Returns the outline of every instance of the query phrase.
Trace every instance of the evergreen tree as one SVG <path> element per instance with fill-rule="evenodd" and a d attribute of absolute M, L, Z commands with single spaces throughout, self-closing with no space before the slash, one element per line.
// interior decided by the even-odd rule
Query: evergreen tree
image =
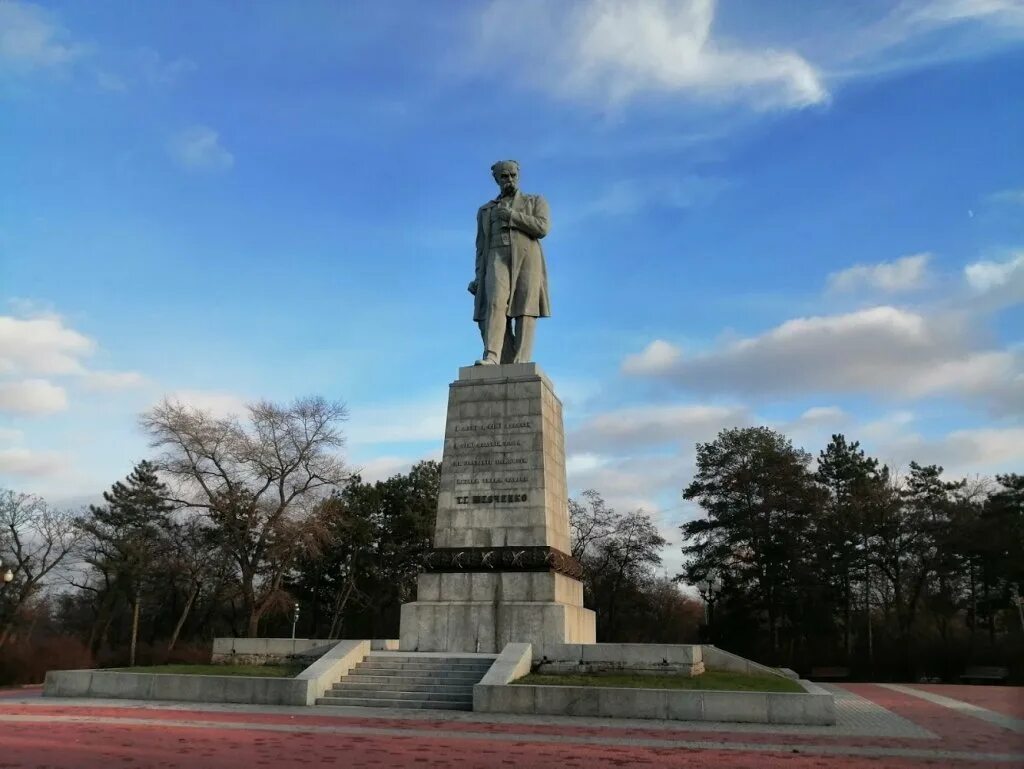
<path fill-rule="evenodd" d="M 80 525 L 89 538 L 86 561 L 103 574 L 107 585 L 101 600 L 100 631 L 93 634 L 93 646 L 97 647 L 102 643 L 113 617 L 118 594 L 124 597 L 132 611 L 131 629 L 130 664 L 134 666 L 137 641 L 141 596 L 145 582 L 154 576 L 154 564 L 165 542 L 165 534 L 174 506 L 166 501 L 169 495 L 167 487 L 159 479 L 152 464 L 143 459 L 123 482 L 117 481 L 104 495 L 105 505 L 90 505 L 88 517 Z"/>
<path fill-rule="evenodd" d="M 852 621 L 855 581 L 861 578 L 867 628 L 870 636 L 870 570 L 866 558 L 869 542 L 871 501 L 876 498 L 879 485 L 887 483 L 888 473 L 884 467 L 880 469 L 876 459 L 867 456 L 856 441 L 849 443 L 843 434 L 835 434 L 826 448 L 820 452 L 815 479 L 827 492 L 823 513 L 818 522 L 814 537 L 818 559 L 816 568 L 818 581 L 829 588 L 831 603 L 842 607 L 842 647 L 844 659 L 848 662 L 851 654 Z"/>
<path fill-rule="evenodd" d="M 325 544 L 322 552 L 300 561 L 298 578 L 291 586 L 292 590 L 310 605 L 309 618 L 311 633 L 335 637 L 397 637 L 400 604 L 416 599 L 416 578 L 433 537 L 440 478 L 440 464 L 432 460 L 415 464 L 408 473 L 395 475 L 384 481 L 364 484 L 358 476 L 340 492 L 324 502 L 322 515 L 326 527 Z"/>
<path fill-rule="evenodd" d="M 692 584 L 717 571 L 724 581 L 723 604 L 740 606 L 746 602 L 765 623 L 770 656 L 777 657 L 783 623 L 792 624 L 800 612 L 817 600 L 808 567 L 808 533 L 820 507 L 820 494 L 809 471 L 810 455 L 794 447 L 788 438 L 766 427 L 724 429 L 712 443 L 697 444 L 696 477 L 683 493 L 684 499 L 698 501 L 707 517 L 686 523 L 681 528 L 686 543 L 682 550 L 687 559 L 685 575 Z"/>

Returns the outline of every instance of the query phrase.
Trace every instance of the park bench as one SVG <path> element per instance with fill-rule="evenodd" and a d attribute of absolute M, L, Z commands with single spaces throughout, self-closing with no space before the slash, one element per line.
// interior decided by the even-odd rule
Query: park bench
<path fill-rule="evenodd" d="M 811 680 L 840 680 L 849 678 L 850 672 L 849 668 L 843 667 L 819 667 L 811 669 L 809 676 Z"/>
<path fill-rule="evenodd" d="M 967 668 L 960 678 L 963 681 L 1000 682 L 1007 680 L 1009 676 L 1009 671 L 1007 667 L 991 666 L 972 666 Z"/>

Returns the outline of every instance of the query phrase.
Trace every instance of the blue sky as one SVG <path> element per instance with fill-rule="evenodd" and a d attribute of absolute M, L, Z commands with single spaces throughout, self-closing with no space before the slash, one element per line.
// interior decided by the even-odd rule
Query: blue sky
<path fill-rule="evenodd" d="M 343 399 L 350 409 L 348 458 L 370 478 L 385 477 L 441 450 L 447 383 L 480 353 L 466 282 L 472 277 L 475 210 L 496 192 L 487 169 L 497 158 L 518 158 L 524 189 L 547 196 L 553 230 L 546 242 L 554 316 L 540 323 L 536 356 L 565 402 L 571 488 L 596 488 L 618 506 L 655 510 L 666 533 L 693 512 L 679 497 L 690 476 L 695 444 L 732 425 L 770 424 L 815 454 L 839 430 L 894 466 L 936 461 L 958 476 L 1024 470 L 1024 98 L 1024 2 L 1017 0 L 724 1 L 270 3 L 0 2 L 0 484 L 67 502 L 96 495 L 148 454 L 135 417 L 165 395 L 226 412 L 256 398 L 283 400 L 310 393 Z"/>

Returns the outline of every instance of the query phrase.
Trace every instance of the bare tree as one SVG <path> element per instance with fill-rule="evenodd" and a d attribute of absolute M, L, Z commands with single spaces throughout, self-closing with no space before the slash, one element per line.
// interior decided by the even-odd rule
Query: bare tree
<path fill-rule="evenodd" d="M 595 490 L 589 489 L 580 493 L 585 501 L 581 502 L 570 498 L 568 502 L 571 535 L 572 533 L 571 555 L 579 561 L 597 545 L 615 534 L 617 527 L 621 524 L 622 516 L 607 506 L 602 496 Z"/>
<path fill-rule="evenodd" d="M 249 636 L 257 635 L 260 618 L 276 604 L 284 604 L 280 583 L 301 553 L 317 550 L 324 531 L 317 513 L 318 503 L 331 491 L 347 481 L 350 474 L 336 452 L 345 442 L 339 425 L 347 416 L 344 405 L 311 396 L 285 406 L 262 402 L 249 406 L 246 423 L 233 416 L 224 418 L 178 403 L 165 401 L 142 416 L 141 425 L 151 436 L 151 445 L 164 451 L 156 466 L 178 487 L 170 501 L 207 514 L 220 547 L 237 565 Z"/>
<path fill-rule="evenodd" d="M 184 578 L 187 585 L 185 603 L 179 615 L 168 644 L 168 651 L 173 650 L 193 606 L 203 590 L 205 584 L 216 577 L 218 566 L 216 555 L 216 546 L 209 527 L 197 517 L 193 516 L 170 528 L 171 547 L 168 562 L 172 574 Z"/>
<path fill-rule="evenodd" d="M 4 589 L 0 612 L 0 648 L 10 638 L 20 614 L 30 601 L 45 585 L 45 580 L 73 549 L 80 535 L 71 512 L 51 509 L 41 497 L 0 489 L 0 560 L 14 572 L 14 581 Z"/>

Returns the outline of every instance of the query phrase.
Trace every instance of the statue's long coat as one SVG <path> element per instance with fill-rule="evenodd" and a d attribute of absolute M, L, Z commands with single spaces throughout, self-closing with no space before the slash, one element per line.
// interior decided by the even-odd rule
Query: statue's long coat
<path fill-rule="evenodd" d="M 549 231 L 549 209 L 544 197 L 516 191 L 511 207 L 511 288 L 507 317 L 529 316 L 550 317 L 546 263 L 540 241 Z M 491 247 L 490 210 L 498 201 L 492 200 L 482 206 L 477 214 L 476 267 L 477 292 L 475 296 L 474 321 L 484 320 L 486 313 L 486 259 Z"/>

